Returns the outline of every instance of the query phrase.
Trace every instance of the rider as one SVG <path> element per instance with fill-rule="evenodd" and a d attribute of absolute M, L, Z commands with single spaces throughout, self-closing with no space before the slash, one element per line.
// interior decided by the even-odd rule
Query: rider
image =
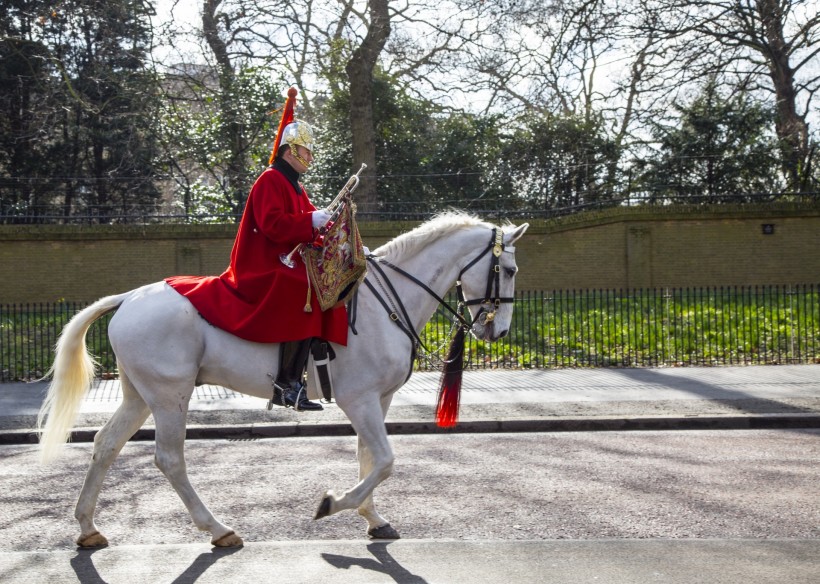
<path fill-rule="evenodd" d="M 330 215 L 326 209 L 315 209 L 299 179 L 313 161 L 314 141 L 312 128 L 304 122 L 294 120 L 292 112 L 297 90 L 291 87 L 268 167 L 257 179 L 250 192 L 231 254 L 229 267 L 220 277 L 199 277 L 183 276 L 166 279 L 168 283 L 191 301 L 203 317 L 212 324 L 246 340 L 264 343 L 280 343 L 280 364 L 274 384 L 272 403 L 300 410 L 323 410 L 322 404 L 307 400 L 303 377 L 313 337 L 341 345 L 347 344 L 348 325 L 346 310 L 343 305 L 321 311 L 315 294 L 311 294 L 306 266 L 298 253 L 292 254 L 293 267 L 289 267 L 279 258 L 288 254 L 298 245 L 313 242 Z"/>

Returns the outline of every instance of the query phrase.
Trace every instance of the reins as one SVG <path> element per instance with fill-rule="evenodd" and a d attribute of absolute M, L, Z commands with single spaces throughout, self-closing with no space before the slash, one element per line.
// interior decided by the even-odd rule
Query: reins
<path fill-rule="evenodd" d="M 492 322 L 501 303 L 514 303 L 514 297 L 500 297 L 500 257 L 505 248 L 502 231 L 494 227 L 489 245 L 467 264 L 459 273 L 456 285 L 458 304 L 456 310 L 426 284 L 410 273 L 385 259 L 372 256 L 367 258 L 375 279 L 390 304 L 366 277 L 364 282 L 400 329 L 410 339 L 413 346 L 411 364 L 407 379 L 412 373 L 412 363 L 420 346 L 425 353 L 430 353 L 413 327 L 408 314 L 395 288 L 380 264 L 384 264 L 421 288 L 435 299 L 453 315 L 458 326 L 452 339 L 444 364 L 437 406 L 437 424 L 442 427 L 456 426 L 457 421 L 463 362 L 465 334 L 472 329 L 474 322 L 469 322 L 464 315 L 464 307 L 476 305 L 488 305 L 489 309 L 482 308 L 476 317 L 482 325 Z M 461 281 L 464 274 L 491 251 L 491 259 L 484 298 L 467 300 L 464 294 Z"/>
<path fill-rule="evenodd" d="M 464 306 L 487 304 L 492 306 L 493 310 L 487 312 L 487 317 L 481 324 L 492 321 L 495 313 L 502 303 L 514 303 L 514 297 L 500 297 L 500 267 L 499 258 L 505 247 L 503 243 L 503 232 L 494 227 L 489 245 L 472 260 L 460 271 L 456 284 L 457 297 L 459 305 Z M 398 299 L 398 295 L 379 264 L 383 264 L 402 275 L 423 289 L 453 315 L 460 325 L 469 331 L 473 324 L 466 319 L 461 310 L 452 308 L 449 304 L 426 284 L 405 270 L 387 260 L 371 256 L 367 258 L 371 265 L 387 281 L 393 295 Z M 491 264 L 484 297 L 468 300 L 464 296 L 461 280 L 464 274 L 487 254 L 492 250 Z M 394 311 L 391 315 L 391 319 L 396 320 Z M 365 280 L 366 284 L 374 291 L 373 287 Z M 403 311 L 403 304 L 398 300 Z M 380 298 L 381 303 L 385 305 L 384 301 Z M 405 318 L 408 314 L 404 310 Z"/>

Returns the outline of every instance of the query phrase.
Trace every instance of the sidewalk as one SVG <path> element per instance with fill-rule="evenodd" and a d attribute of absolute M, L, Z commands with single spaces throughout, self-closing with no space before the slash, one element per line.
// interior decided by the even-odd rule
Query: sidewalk
<path fill-rule="evenodd" d="M 468 371 L 464 374 L 459 425 L 451 431 L 437 428 L 433 419 L 439 373 L 417 373 L 396 393 L 387 420 L 389 433 L 557 431 L 677 429 L 786 428 L 820 428 L 820 365 L 788 365 L 702 368 L 516 370 Z M 265 399 L 245 396 L 217 386 L 203 386 L 196 388 L 189 410 L 189 438 L 344 435 L 354 433 L 342 411 L 330 403 L 323 412 L 301 413 L 277 407 L 268 412 Z M 36 416 L 47 387 L 47 382 L 0 384 L 0 444 L 36 443 L 35 426 Z M 118 381 L 97 381 L 85 398 L 72 440 L 91 441 L 98 428 L 106 422 L 120 401 L 120 390 Z M 151 417 L 133 439 L 153 440 L 153 422 Z"/>
<path fill-rule="evenodd" d="M 457 541 L 449 540 L 350 541 L 326 540 L 246 543 L 244 548 L 219 549 L 197 544 L 182 545 L 118 546 L 97 550 L 13 552 L 0 553 L 0 573 L 7 584 L 99 582 L 165 582 L 207 584 L 246 582 L 288 582 L 292 584 L 341 581 L 346 584 L 496 584 L 504 581 L 519 584 L 585 584 L 592 582 L 623 584 L 658 582 L 669 584 L 734 584 L 750 582 L 757 584 L 815 584 L 818 580 L 817 554 L 820 550 L 820 540 L 729 539 L 725 540 L 651 540 L 638 540 Z"/>

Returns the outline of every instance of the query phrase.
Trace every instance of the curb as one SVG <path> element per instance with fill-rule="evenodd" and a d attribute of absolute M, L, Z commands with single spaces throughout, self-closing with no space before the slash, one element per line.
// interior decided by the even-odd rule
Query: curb
<path fill-rule="evenodd" d="M 386 422 L 388 435 L 489 433 L 627 431 L 692 430 L 752 430 L 775 429 L 820 429 L 820 414 L 754 414 L 747 415 L 693 416 L 553 418 L 462 421 L 454 428 L 438 428 L 434 422 L 408 421 Z M 256 424 L 189 425 L 185 437 L 190 440 L 205 439 L 250 440 L 266 438 L 354 436 L 355 432 L 349 423 Z M 38 444 L 38 432 L 30 429 L 0 430 L 0 445 Z M 76 443 L 92 442 L 99 428 L 79 428 L 72 431 L 70 441 Z M 129 441 L 154 441 L 156 431 L 151 427 L 138 430 Z"/>

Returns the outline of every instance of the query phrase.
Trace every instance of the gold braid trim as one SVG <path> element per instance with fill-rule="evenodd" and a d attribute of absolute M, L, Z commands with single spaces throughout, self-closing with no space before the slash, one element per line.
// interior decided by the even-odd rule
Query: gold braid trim
<path fill-rule="evenodd" d="M 308 313 L 312 313 L 311 300 L 311 291 L 310 274 L 309 270 L 306 264 L 306 271 L 308 275 L 308 281 L 307 290 L 306 303 L 304 308 L 304 312 Z"/>

